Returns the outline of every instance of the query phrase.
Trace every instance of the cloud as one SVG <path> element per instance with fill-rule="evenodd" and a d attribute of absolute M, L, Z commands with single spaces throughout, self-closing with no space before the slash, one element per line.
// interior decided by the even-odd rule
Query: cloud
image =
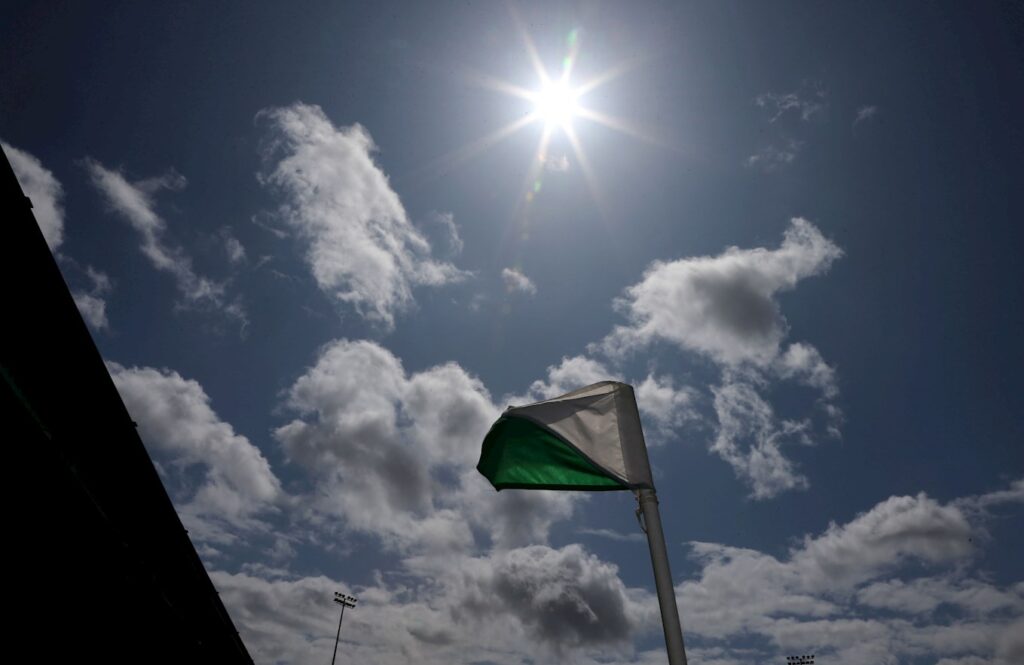
<path fill-rule="evenodd" d="M 464 246 L 464 242 L 459 233 L 458 227 L 451 212 L 434 212 L 428 216 L 428 223 L 440 230 L 440 241 L 447 249 L 448 256 L 456 256 L 462 253 Z"/>
<path fill-rule="evenodd" d="M 803 86 L 801 90 L 795 92 L 781 93 L 768 92 L 758 95 L 755 99 L 755 104 L 768 113 L 768 122 L 771 127 L 769 142 L 745 160 L 745 165 L 750 168 L 757 168 L 769 173 L 786 166 L 793 162 L 805 145 L 804 141 L 797 138 L 805 133 L 803 125 L 821 115 L 827 106 L 827 94 L 819 84 L 810 83 Z"/>
<path fill-rule="evenodd" d="M 1024 503 L 1024 477 L 1012 482 L 1009 488 L 978 495 L 958 499 L 956 505 L 972 515 L 987 516 L 992 509 L 1010 504 Z"/>
<path fill-rule="evenodd" d="M 722 384 L 713 388 L 715 410 L 719 426 L 710 450 L 730 464 L 737 476 L 752 486 L 752 499 L 768 499 L 786 490 L 803 489 L 809 486 L 807 479 L 796 470 L 794 463 L 782 455 L 781 448 L 787 441 L 802 439 L 807 444 L 807 432 L 810 426 L 806 421 L 777 421 L 772 408 L 749 382 L 727 378 Z"/>
<path fill-rule="evenodd" d="M 232 541 L 235 531 L 263 527 L 256 517 L 261 513 L 275 509 L 275 505 L 285 499 L 280 483 L 262 453 L 246 437 L 235 432 L 231 425 L 221 420 L 210 406 L 210 399 L 198 382 L 184 378 L 176 372 L 145 367 L 127 367 L 108 361 L 108 370 L 131 416 L 138 424 L 140 436 L 164 467 L 172 469 L 177 476 L 180 490 L 175 497 L 179 512 L 194 537 L 219 542 Z M 201 481 L 191 487 L 186 474 L 201 469 Z"/>
<path fill-rule="evenodd" d="M 933 613 L 942 605 L 955 606 L 974 615 L 985 615 L 1021 607 L 1024 602 L 1024 587 L 1015 591 L 1002 590 L 981 580 L 958 580 L 950 575 L 915 579 L 908 582 L 897 579 L 876 582 L 862 588 L 857 593 L 857 602 L 863 605 L 910 615 L 919 615 Z"/>
<path fill-rule="evenodd" d="M 807 385 L 820 390 L 823 396 L 828 399 L 835 398 L 838 394 L 838 385 L 835 369 L 826 363 L 817 349 L 808 343 L 792 343 L 787 350 L 776 358 L 774 369 L 779 376 L 786 379 L 794 378 Z"/>
<path fill-rule="evenodd" d="M 225 252 L 229 260 L 233 264 L 243 263 L 246 259 L 247 255 L 245 248 L 239 240 L 233 234 L 230 227 L 224 227 L 221 232 L 221 236 L 224 242 L 224 246 Z"/>
<path fill-rule="evenodd" d="M 548 155 L 543 158 L 543 162 L 546 169 L 553 172 L 567 172 L 571 166 L 567 156 L 563 153 L 555 156 Z"/>
<path fill-rule="evenodd" d="M 109 324 L 106 314 L 106 303 L 104 299 L 88 293 L 76 291 L 72 293 L 73 300 L 84 319 L 93 330 L 98 331 L 109 329 Z"/>
<path fill-rule="evenodd" d="M 63 188 L 52 172 L 45 168 L 36 157 L 5 142 L 0 141 L 2 147 L 26 196 L 31 199 L 35 218 L 51 251 L 55 251 L 63 241 L 64 229 Z"/>
<path fill-rule="evenodd" d="M 648 442 L 654 446 L 666 440 L 675 431 L 689 423 L 698 421 L 700 417 L 696 408 L 699 395 L 698 391 L 689 386 L 676 387 L 675 382 L 670 376 L 656 376 L 650 373 L 644 380 L 635 386 L 635 392 L 641 414 L 646 425 L 653 425 L 653 430 L 648 432 Z"/>
<path fill-rule="evenodd" d="M 790 115 L 804 122 L 812 119 L 823 111 L 827 103 L 827 95 L 820 85 L 809 85 L 799 91 L 786 93 L 778 93 L 768 92 L 758 95 L 755 99 L 755 105 L 767 111 L 770 117 L 770 122 L 774 123 L 784 117 Z"/>
<path fill-rule="evenodd" d="M 794 288 L 800 280 L 824 273 L 843 252 L 806 219 L 793 218 L 778 249 L 740 249 L 732 246 L 718 256 L 690 258 L 667 262 L 655 261 L 645 272 L 642 281 L 626 289 L 625 296 L 617 302 L 617 308 L 628 318 L 629 324 L 617 326 L 597 347 L 614 357 L 657 341 L 664 341 L 706 356 L 723 365 L 732 366 L 748 363 L 758 367 L 768 367 L 779 358 L 781 342 L 788 332 L 788 325 L 775 298 L 778 293 Z"/>
<path fill-rule="evenodd" d="M 91 178 L 93 184 L 101 194 L 108 206 L 131 225 L 141 237 L 141 251 L 155 269 L 172 274 L 179 290 L 189 304 L 211 306 L 241 321 L 243 328 L 246 322 L 245 310 L 238 302 L 226 303 L 224 285 L 197 274 L 193 267 L 191 258 L 181 248 L 167 243 L 164 237 L 167 229 L 166 221 L 156 212 L 154 198 L 161 190 L 178 191 L 187 185 L 186 178 L 172 168 L 161 175 L 131 182 L 119 171 L 108 169 L 94 159 L 86 158 L 83 163 Z"/>
<path fill-rule="evenodd" d="M 748 156 L 744 163 L 747 167 L 760 169 L 768 173 L 776 171 L 781 167 L 788 165 L 794 161 L 804 146 L 804 142 L 793 139 L 783 141 L 783 146 L 767 145 L 755 154 Z"/>
<path fill-rule="evenodd" d="M 844 525 L 830 524 L 827 530 L 817 537 L 805 537 L 801 547 L 792 554 L 793 563 L 800 568 L 805 584 L 813 587 L 842 589 L 868 580 L 911 559 L 933 564 L 949 563 L 968 558 L 975 551 L 971 539 L 973 530 L 965 514 L 955 505 L 942 505 L 922 493 L 916 496 L 891 497 Z"/>
<path fill-rule="evenodd" d="M 646 536 L 642 533 L 636 532 L 628 533 L 624 533 L 609 529 L 579 528 L 577 533 L 626 542 L 627 541 L 635 541 L 637 542 L 646 541 Z"/>
<path fill-rule="evenodd" d="M 865 105 L 858 108 L 853 122 L 853 126 L 856 126 L 863 122 L 865 122 L 877 116 L 879 109 L 877 106 L 869 105 Z"/>
<path fill-rule="evenodd" d="M 561 649 L 590 645 L 623 643 L 630 638 L 634 627 L 628 610 L 629 601 L 625 586 L 618 577 L 617 568 L 587 553 L 578 545 L 570 545 L 557 550 L 542 546 L 533 546 L 510 551 L 495 557 L 494 564 L 481 579 L 474 580 L 476 586 L 467 605 L 474 613 L 491 614 L 512 613 L 534 638 Z"/>
<path fill-rule="evenodd" d="M 517 269 L 511 268 L 504 268 L 502 271 L 502 278 L 507 292 L 512 293 L 516 292 L 531 295 L 536 294 L 537 290 L 535 285 L 527 276 Z"/>
<path fill-rule="evenodd" d="M 72 291 L 72 297 L 81 314 L 89 326 L 95 331 L 109 330 L 109 323 L 106 313 L 106 301 L 104 296 L 111 291 L 112 285 L 108 275 L 96 270 L 90 266 L 86 266 L 86 273 L 92 283 L 92 288 L 89 292 L 78 290 Z"/>
<path fill-rule="evenodd" d="M 624 586 L 615 567 L 573 544 L 559 549 L 535 545 L 481 556 L 453 555 L 443 561 L 407 559 L 405 578 L 416 582 L 396 584 L 379 578 L 372 586 L 354 588 L 321 576 L 289 578 L 273 572 L 263 575 L 215 571 L 210 575 L 255 658 L 266 662 L 316 663 L 330 657 L 338 617 L 324 589 L 339 589 L 360 598 L 357 607 L 345 614 L 342 637 L 347 655 L 355 661 L 388 664 L 414 662 L 433 664 L 467 662 L 522 663 L 524 658 L 545 662 L 572 654 L 573 662 L 592 664 L 616 655 L 627 658 L 634 638 L 654 629 L 652 607 L 643 591 Z"/>
<path fill-rule="evenodd" d="M 943 505 L 925 495 L 890 497 L 844 524 L 831 524 L 823 533 L 805 536 L 781 558 L 757 551 L 711 543 L 691 543 L 692 556 L 702 569 L 698 577 L 676 586 L 684 622 L 689 634 L 731 649 L 736 639 L 760 638 L 766 646 L 747 660 L 768 660 L 780 652 L 814 652 L 827 661 L 848 664 L 888 658 L 898 662 L 920 658 L 961 662 L 1009 663 L 1004 654 L 1013 652 L 1014 646 L 1003 647 L 1024 614 L 1024 584 L 1001 589 L 971 569 L 976 550 L 971 536 L 984 529 L 980 523 L 972 524 L 958 501 Z"/>
<path fill-rule="evenodd" d="M 1010 665 L 1021 651 L 1020 631 L 1024 614 L 1024 583 L 1003 588 L 984 579 L 984 574 L 972 568 L 976 552 L 965 536 L 983 528 L 969 522 L 959 500 L 945 505 L 921 494 L 887 499 L 854 518 L 798 540 L 782 556 L 718 543 L 689 543 L 697 573 L 676 587 L 691 659 L 722 665 L 774 661 L 789 653 L 815 652 L 821 661 L 846 665 L 867 662 L 943 662 L 949 665 Z M 301 577 L 280 569 L 251 567 L 241 573 L 214 572 L 210 575 L 255 658 L 270 662 L 317 663 L 330 656 L 337 616 L 326 590 L 336 589 L 359 597 L 358 608 L 346 614 L 342 634 L 347 654 L 355 661 L 382 663 L 521 662 L 630 663 L 645 665 L 665 660 L 663 650 L 634 651 L 640 637 L 658 639 L 660 624 L 654 591 L 625 586 L 614 563 L 603 561 L 576 543 L 559 548 L 535 544 L 483 553 L 451 552 L 443 557 L 414 555 L 402 558 L 400 575 L 376 575 L 372 584 L 356 587 L 322 576 Z"/>
<path fill-rule="evenodd" d="M 288 107 L 266 109 L 257 113 L 257 121 L 267 129 L 266 169 L 259 175 L 260 182 L 282 197 L 279 216 L 306 244 L 306 260 L 320 289 L 332 297 L 353 306 L 363 317 L 392 328 L 396 314 L 413 304 L 412 289 L 417 286 L 437 286 L 462 280 L 467 275 L 450 264 L 432 259 L 430 243 L 411 225 L 400 199 L 373 158 L 376 147 L 368 132 L 360 125 L 336 128 L 318 106 L 296 103 Z"/>
<path fill-rule="evenodd" d="M 761 394 L 774 380 L 795 380 L 819 391 L 828 434 L 838 438 L 843 411 L 832 402 L 839 394 L 836 372 L 810 343 L 796 342 L 782 348 L 790 329 L 778 303 L 777 294 L 794 288 L 802 279 L 824 273 L 843 252 L 806 219 L 793 218 L 779 248 L 727 249 L 719 255 L 652 262 L 640 282 L 629 287 L 615 305 L 628 321 L 588 348 L 617 362 L 633 351 L 655 343 L 667 343 L 710 360 L 721 370 L 721 380 L 710 388 L 717 425 L 709 450 L 730 464 L 737 476 L 752 488 L 751 498 L 768 499 L 784 491 L 807 488 L 810 482 L 781 451 L 789 443 L 813 444 L 814 427 L 811 418 L 780 420 Z M 661 431 L 655 442 L 688 421 L 699 422 L 696 406 L 700 394 L 691 388 L 676 389 L 649 376 L 637 389 L 642 406 Z"/>
<path fill-rule="evenodd" d="M 546 400 L 587 385 L 606 380 L 620 380 L 621 376 L 599 361 L 580 355 L 569 357 L 563 357 L 560 364 L 548 366 L 546 379 L 539 379 L 533 382 L 524 396 L 507 396 L 502 400 L 509 405 L 518 406 L 537 401 Z"/>
<path fill-rule="evenodd" d="M 567 494 L 550 492 L 496 493 L 475 469 L 482 439 L 499 413 L 482 383 L 452 362 L 409 375 L 395 355 L 371 341 L 336 340 L 322 348 L 314 365 L 295 381 L 286 396 L 286 406 L 300 416 L 274 431 L 288 459 L 313 474 L 317 492 L 306 501 L 311 521 L 330 519 L 345 529 L 377 535 L 385 546 L 405 552 L 441 552 L 471 548 L 475 539 L 469 527 L 479 528 L 499 547 L 508 548 L 527 542 L 545 542 L 550 524 L 569 515 L 574 499 Z"/>

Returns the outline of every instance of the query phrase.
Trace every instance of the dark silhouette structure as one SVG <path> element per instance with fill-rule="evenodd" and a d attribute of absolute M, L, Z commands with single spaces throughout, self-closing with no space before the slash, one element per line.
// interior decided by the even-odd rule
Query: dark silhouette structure
<path fill-rule="evenodd" d="M 24 653 L 27 660 L 132 663 L 252 663 L 166 492 L 53 259 L 5 154 L 0 170 L 0 272 L 4 296 L 0 304 L 0 439 L 4 453 L 5 521 L 4 554 L 7 654 Z"/>

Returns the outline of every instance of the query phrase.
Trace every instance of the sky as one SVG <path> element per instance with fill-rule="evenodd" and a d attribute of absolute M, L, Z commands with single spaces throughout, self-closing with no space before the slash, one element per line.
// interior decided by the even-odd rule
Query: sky
<path fill-rule="evenodd" d="M 63 275 L 209 574 L 257 664 L 327 662 L 338 620 L 334 591 L 358 597 L 342 628 L 339 663 L 645 664 L 666 662 L 650 562 L 631 493 L 497 492 L 474 470 L 483 436 L 502 410 L 608 378 L 637 387 L 690 662 L 712 665 L 784 663 L 786 656 L 815 653 L 819 664 L 1024 664 L 1024 389 L 1023 168 L 1024 13 L 1011 3 L 496 3 L 11 3 L 0 24 L 0 137 Z"/>

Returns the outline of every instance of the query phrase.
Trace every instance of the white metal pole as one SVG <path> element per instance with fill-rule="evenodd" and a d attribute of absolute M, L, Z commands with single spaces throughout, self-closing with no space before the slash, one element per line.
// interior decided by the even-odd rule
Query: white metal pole
<path fill-rule="evenodd" d="M 668 656 L 669 665 L 687 665 L 680 620 L 671 575 L 664 536 L 661 523 L 656 494 L 653 489 L 640 489 L 637 494 L 649 545 Z"/>

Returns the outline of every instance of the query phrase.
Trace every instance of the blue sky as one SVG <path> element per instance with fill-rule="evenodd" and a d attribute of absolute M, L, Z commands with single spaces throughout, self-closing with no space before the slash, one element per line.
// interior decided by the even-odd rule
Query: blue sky
<path fill-rule="evenodd" d="M 665 660 L 649 563 L 629 493 L 494 492 L 473 469 L 487 428 L 505 406 L 544 398 L 607 377 L 637 386 L 690 658 L 699 663 L 783 662 L 786 655 L 814 652 L 822 663 L 1014 664 L 1024 661 L 1024 463 L 1021 245 L 1024 82 L 1020 11 L 1004 5 L 854 3 L 536 4 L 467 3 L 117 6 L 14 4 L 0 28 L 0 136 L 55 256 L 202 558 L 257 663 L 323 663 L 333 645 L 335 590 L 361 598 L 342 630 L 346 658 L 375 663 L 657 663 Z M 537 116 L 538 67 L 558 80 L 567 56 L 580 110 L 563 125 Z"/>

